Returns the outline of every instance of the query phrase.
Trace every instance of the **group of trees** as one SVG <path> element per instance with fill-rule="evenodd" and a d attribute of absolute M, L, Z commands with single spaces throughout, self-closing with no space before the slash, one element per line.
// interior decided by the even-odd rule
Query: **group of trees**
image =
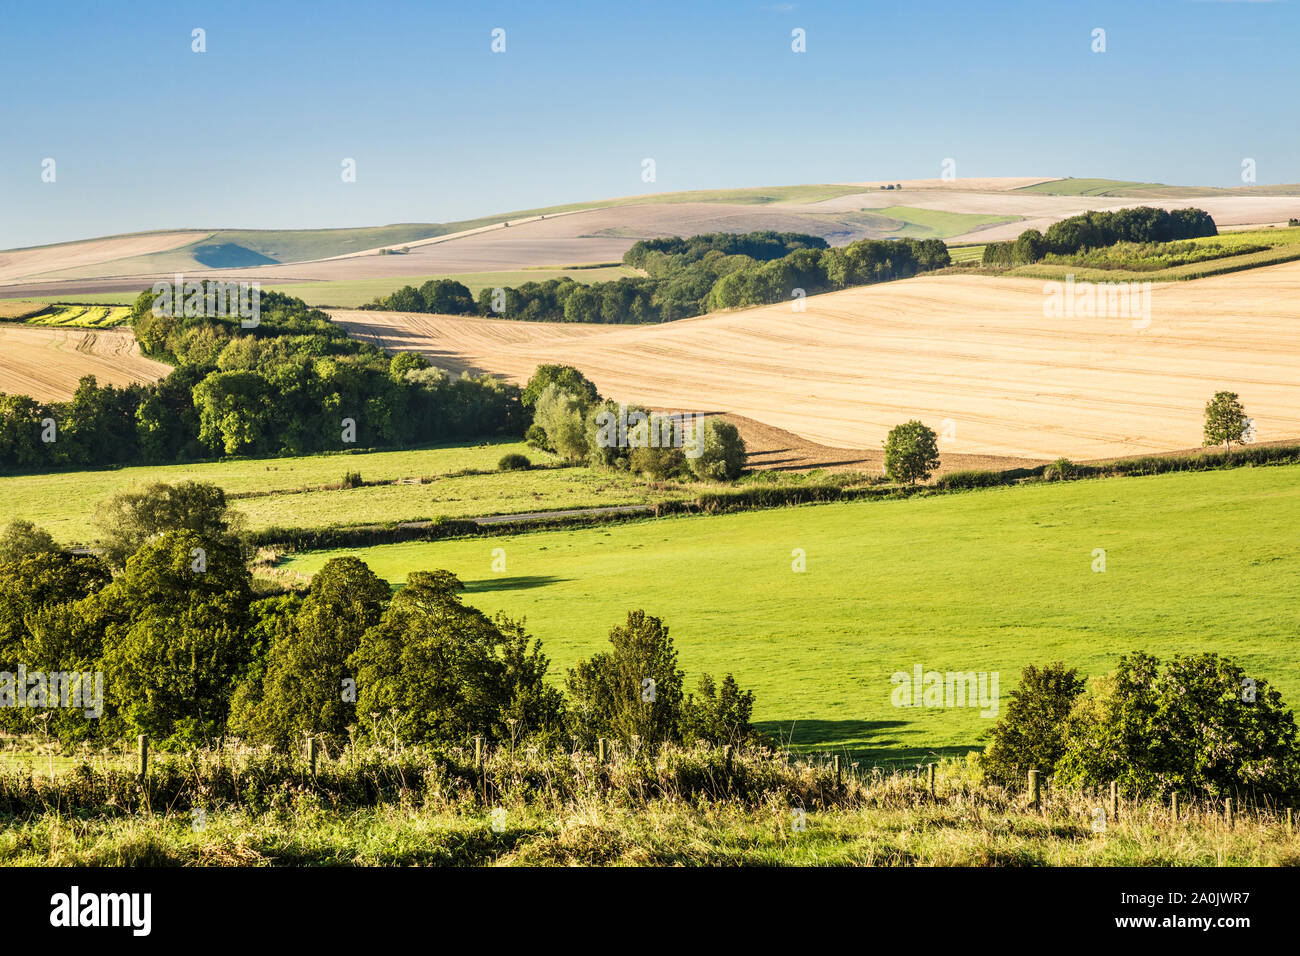
<path fill-rule="evenodd" d="M 273 293 L 262 295 L 260 320 L 254 328 L 242 328 L 238 317 L 155 314 L 153 291 L 138 298 L 131 320 L 144 353 L 177 365 L 173 372 L 156 384 L 100 387 L 92 375 L 83 379 L 70 401 L 45 403 L 26 396 L 0 395 L 0 469 L 174 462 L 232 454 L 251 455 L 299 454 L 353 447 L 399 446 L 491 434 L 522 434 L 526 426 L 517 389 L 489 376 L 452 375 L 411 354 L 389 359 L 379 348 L 358 341 L 300 300 Z"/>
<path fill-rule="evenodd" d="M 333 559 L 314 577 L 308 592 L 258 597 L 219 488 L 192 483 L 125 493 L 98 516 L 119 546 L 139 542 L 134 552 L 112 547 L 99 556 L 67 554 L 31 524 L 13 524 L 0 535 L 0 671 L 7 673 L 103 672 L 103 710 L 95 719 L 79 708 L 58 706 L 58 691 L 42 702 L 18 687 L 27 706 L 0 707 L 0 729 L 48 733 L 70 741 L 148 734 L 160 741 L 192 746 L 224 735 L 285 747 L 312 733 L 343 742 L 350 736 L 384 742 L 460 743 L 479 733 L 495 740 L 565 741 L 594 734 L 648 747 L 667 742 L 741 743 L 755 738 L 750 722 L 754 695 L 741 691 L 729 674 L 719 685 L 704 674 L 695 693 L 687 694 L 675 650 L 662 621 L 637 610 L 611 632 L 611 648 L 570 670 L 564 693 L 547 681 L 548 659 L 520 622 L 483 613 L 460 600 L 461 582 L 447 571 L 413 572 L 398 593 L 354 556 Z"/>
<path fill-rule="evenodd" d="M 1004 268 L 1042 261 L 1047 255 L 1068 256 L 1123 242 L 1140 244 L 1159 243 L 1217 235 L 1217 228 L 1211 216 L 1204 209 L 1190 208 L 1172 211 L 1146 206 L 1107 211 L 1093 211 L 1061 220 L 1048 228 L 1045 234 L 1035 229 L 1026 230 L 1014 241 L 989 243 L 984 247 L 983 265 Z"/>
<path fill-rule="evenodd" d="M 659 480 L 671 477 L 690 477 L 710 481 L 733 481 L 741 475 L 746 459 L 745 445 L 734 425 L 716 417 L 678 416 L 656 413 L 636 405 L 623 405 L 602 398 L 591 381 L 572 366 L 540 365 L 524 389 L 521 401 L 534 417 L 526 435 L 530 442 L 569 461 L 625 470 Z"/>
<path fill-rule="evenodd" d="M 1030 769 L 1053 775 L 1065 787 L 1098 787 L 1115 780 L 1126 795 L 1150 798 L 1174 792 L 1212 797 L 1237 794 L 1271 797 L 1300 795 L 1300 747 L 1294 715 L 1266 680 L 1249 677 L 1240 666 L 1213 653 L 1175 657 L 1165 665 L 1151 655 L 1139 652 L 1122 656 L 1114 674 L 1090 682 L 1062 663 L 1026 667 L 981 760 L 991 779 L 1013 787 L 1022 787 Z"/>
<path fill-rule="evenodd" d="M 509 287 L 483 289 L 474 302 L 465 286 L 450 280 L 435 280 L 418 289 L 407 286 L 370 306 L 386 310 L 475 314 L 520 320 L 601 323 L 643 323 L 668 321 L 698 315 L 713 309 L 774 303 L 820 292 L 915 275 L 951 263 L 945 243 L 938 240 L 862 240 L 841 248 L 830 248 L 822 238 L 809 235 L 766 231 L 742 234 L 720 233 L 639 241 L 625 254 L 623 262 L 646 275 L 584 285 L 567 277 Z"/>

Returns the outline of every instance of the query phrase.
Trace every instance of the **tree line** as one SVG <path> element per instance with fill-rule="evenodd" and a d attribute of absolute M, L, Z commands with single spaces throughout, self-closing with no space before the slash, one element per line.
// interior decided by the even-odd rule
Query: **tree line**
<path fill-rule="evenodd" d="M 468 288 L 452 279 L 430 280 L 418 289 L 409 285 L 367 306 L 383 310 L 489 316 L 514 320 L 601 323 L 654 323 L 700 315 L 712 310 L 791 301 L 807 295 L 910 276 L 951 264 L 947 248 L 941 240 L 861 240 L 842 248 L 830 248 L 822 238 L 809 235 L 766 231 L 742 234 L 721 233 L 647 240 L 636 243 L 624 256 L 624 263 L 647 274 L 585 285 L 567 276 L 513 287 L 485 288 L 473 299 Z"/>
<path fill-rule="evenodd" d="M 1053 223 L 1044 234 L 1036 229 L 1025 230 L 1015 241 L 989 243 L 984 247 L 983 266 L 1005 268 L 1042 261 L 1048 254 L 1068 256 L 1124 242 L 1141 244 L 1160 243 L 1217 235 L 1217 228 L 1211 216 L 1203 209 L 1191 208 L 1171 211 L 1159 208 L 1142 206 L 1109 211 L 1091 211 Z"/>
<path fill-rule="evenodd" d="M 642 474 L 657 481 L 674 477 L 726 483 L 740 477 L 746 461 L 746 446 L 735 425 L 714 417 L 681 416 L 657 413 L 635 404 L 622 404 L 603 398 L 589 379 L 573 366 L 540 365 L 522 392 L 522 403 L 532 414 L 532 423 L 525 434 L 529 443 L 572 462 Z"/>
<path fill-rule="evenodd" d="M 275 293 L 262 294 L 260 320 L 254 328 L 242 328 L 238 317 L 157 314 L 151 290 L 138 297 L 130 317 L 143 353 L 176 366 L 166 378 L 148 385 L 100 386 L 92 375 L 83 378 L 69 402 L 40 402 L 28 396 L 0 394 L 0 469 L 24 469 L 180 462 L 230 455 L 289 455 L 361 447 L 396 447 L 492 434 L 522 435 L 527 425 L 516 387 L 487 376 L 453 375 L 410 353 L 389 358 L 378 348 L 356 340 L 302 300 Z"/>
<path fill-rule="evenodd" d="M 195 746 L 226 736 L 288 748 L 308 734 L 341 743 L 353 738 L 378 743 L 461 743 L 478 734 L 493 742 L 590 743 L 602 736 L 650 749 L 662 743 L 743 743 L 756 738 L 749 721 L 754 699 L 728 675 L 717 682 L 705 674 L 689 693 L 666 625 L 638 609 L 611 629 L 609 649 L 580 662 L 566 674 L 563 690 L 548 681 L 549 659 L 520 621 L 481 612 L 461 601 L 462 583 L 447 571 L 412 572 L 397 593 L 354 556 L 331 559 L 303 593 L 258 594 L 232 527 L 223 491 L 215 486 L 189 483 L 120 494 L 100 516 L 110 545 L 98 556 L 65 553 L 32 525 L 11 526 L 0 542 L 0 727 L 9 732 L 50 734 L 65 742 L 108 741 L 145 733 L 166 746 Z M 92 719 L 82 707 L 60 706 L 54 674 L 102 673 L 101 711 Z"/>

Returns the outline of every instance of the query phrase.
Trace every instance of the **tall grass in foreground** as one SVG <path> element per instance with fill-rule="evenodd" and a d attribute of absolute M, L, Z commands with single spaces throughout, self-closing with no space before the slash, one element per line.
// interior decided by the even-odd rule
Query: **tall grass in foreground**
<path fill-rule="evenodd" d="M 144 785 L 120 756 L 106 753 L 50 778 L 13 768 L 0 773 L 0 865 L 477 865 L 508 864 L 661 865 L 1300 865 L 1300 841 L 1277 809 L 1242 808 L 1230 824 L 1219 806 L 1181 801 L 1177 819 L 1165 803 L 1121 803 L 1119 816 L 1099 828 L 1097 809 L 1108 807 L 1100 795 L 1047 791 L 1041 811 L 1029 807 L 1026 795 L 983 783 L 972 761 L 946 761 L 936 765 L 935 796 L 930 796 L 928 772 L 887 772 L 818 759 L 795 759 L 781 752 L 730 752 L 721 748 L 666 749 L 652 756 L 614 751 L 603 764 L 594 753 L 544 753 L 528 747 L 498 749 L 477 766 L 472 749 L 352 748 L 320 758 L 314 776 L 303 758 L 229 745 L 196 753 L 158 756 Z"/>

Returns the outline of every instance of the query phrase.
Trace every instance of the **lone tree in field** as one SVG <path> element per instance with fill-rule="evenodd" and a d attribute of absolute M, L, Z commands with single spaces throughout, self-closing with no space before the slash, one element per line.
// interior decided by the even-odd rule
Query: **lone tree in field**
<path fill-rule="evenodd" d="M 1223 444 L 1226 452 L 1230 453 L 1232 443 L 1244 444 L 1250 423 L 1236 393 L 1224 391 L 1219 391 L 1207 405 L 1205 409 L 1204 444 L 1208 446 Z"/>
<path fill-rule="evenodd" d="M 895 481 L 911 484 L 929 479 L 931 472 L 939 466 L 940 462 L 937 446 L 937 434 L 918 420 L 913 420 L 895 427 L 889 432 L 885 445 L 885 466 L 888 476 Z"/>

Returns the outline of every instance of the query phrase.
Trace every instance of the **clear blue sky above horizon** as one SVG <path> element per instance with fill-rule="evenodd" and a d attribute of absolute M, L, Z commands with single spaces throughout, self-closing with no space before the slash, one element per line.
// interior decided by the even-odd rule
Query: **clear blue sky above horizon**
<path fill-rule="evenodd" d="M 358 2 L 210 3 L 144 0 L 126 6 L 98 3 L 5 4 L 0 38 L 0 249 L 166 227 L 310 228 L 456 220 L 526 208 L 658 191 L 933 177 L 951 156 L 960 177 L 1020 175 L 1099 177 L 1190 185 L 1241 185 L 1241 159 L 1255 158 L 1259 183 L 1300 182 L 1300 131 L 1295 103 L 1300 84 L 1300 4 L 1283 0 L 1153 0 L 1149 2 L 810 2 L 502 3 Z M 791 52 L 791 29 L 806 30 L 807 53 Z M 193 28 L 206 30 L 207 53 L 190 52 Z M 491 30 L 506 29 L 506 53 L 491 53 Z M 1107 52 L 1090 51 L 1093 28 L 1106 29 Z M 642 158 L 655 159 L 657 182 L 641 182 Z M 356 183 L 341 182 L 341 161 L 356 159 Z M 40 179 L 45 158 L 56 160 L 56 182 Z"/>

